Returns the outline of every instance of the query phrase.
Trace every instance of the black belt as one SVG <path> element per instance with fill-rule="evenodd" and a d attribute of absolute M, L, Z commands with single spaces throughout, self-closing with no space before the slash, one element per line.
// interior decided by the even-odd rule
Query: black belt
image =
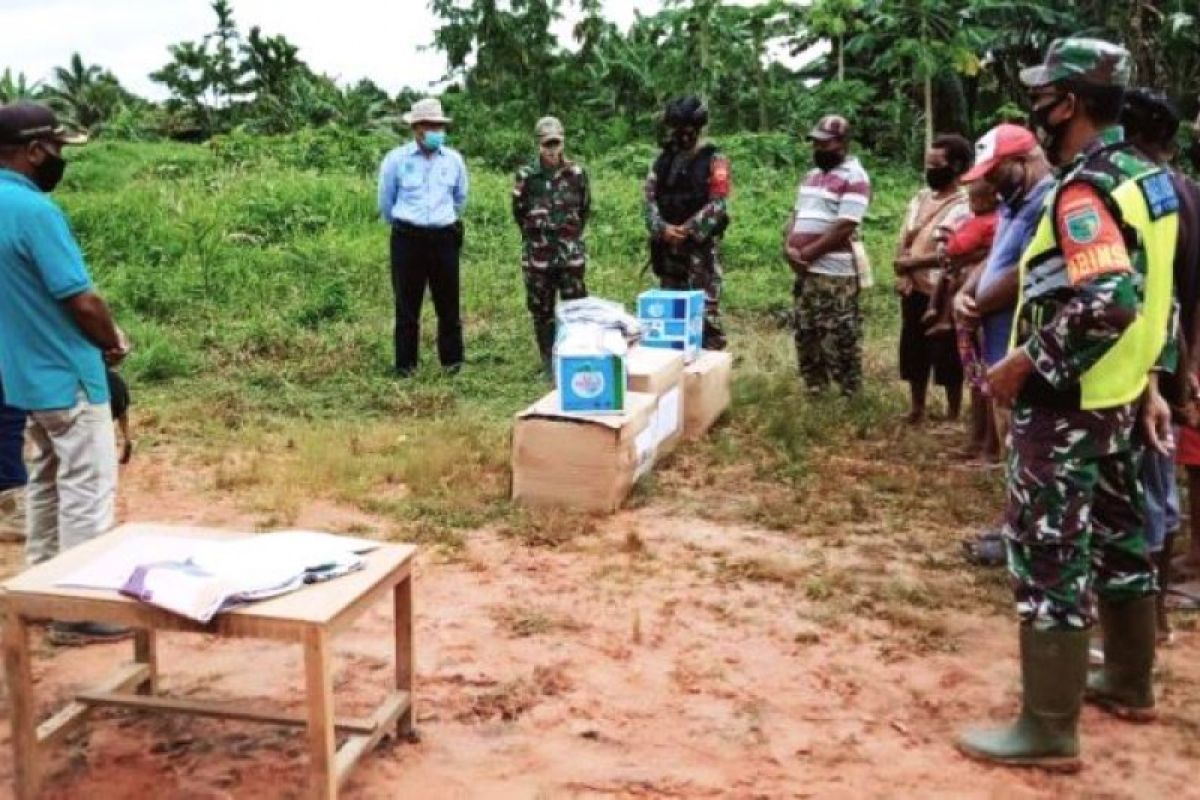
<path fill-rule="evenodd" d="M 415 239 L 443 241 L 456 238 L 458 234 L 458 223 L 444 226 L 420 226 L 400 220 L 394 220 L 392 226 L 395 234 Z"/>

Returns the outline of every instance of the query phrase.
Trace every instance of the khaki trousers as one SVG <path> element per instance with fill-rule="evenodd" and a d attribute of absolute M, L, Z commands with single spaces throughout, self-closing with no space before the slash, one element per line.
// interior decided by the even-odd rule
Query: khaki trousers
<path fill-rule="evenodd" d="M 117 459 L 114 428 L 109 404 L 92 404 L 82 396 L 72 408 L 30 412 L 26 430 L 27 442 L 30 450 L 26 516 L 26 560 L 31 565 L 38 564 L 105 532 L 113 526 L 117 477 Z"/>

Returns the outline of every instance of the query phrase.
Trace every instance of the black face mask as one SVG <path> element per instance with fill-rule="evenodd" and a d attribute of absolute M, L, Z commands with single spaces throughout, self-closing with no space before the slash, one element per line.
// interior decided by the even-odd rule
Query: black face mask
<path fill-rule="evenodd" d="M 1187 156 L 1195 170 L 1200 171 L 1200 135 L 1192 141 L 1186 152 Z"/>
<path fill-rule="evenodd" d="M 928 186 L 935 191 L 941 191 L 949 187 L 953 182 L 956 176 L 952 167 L 948 166 L 941 166 L 943 167 L 929 168 L 925 170 L 925 179 Z"/>
<path fill-rule="evenodd" d="M 46 193 L 52 192 L 63 178 L 67 164 L 66 160 L 47 151 L 43 162 L 35 168 L 33 180 L 40 190 Z"/>
<path fill-rule="evenodd" d="M 1056 165 L 1061 165 L 1062 157 L 1059 151 L 1069 120 L 1065 120 L 1056 124 L 1050 124 L 1049 118 L 1055 108 L 1067 99 L 1067 95 L 1060 95 L 1050 103 L 1032 110 L 1030 117 L 1030 126 L 1037 134 L 1040 144 L 1051 163 Z"/>
<path fill-rule="evenodd" d="M 813 161 L 817 167 L 823 171 L 828 171 L 835 168 L 842 163 L 845 157 L 842 153 L 834 151 L 818 150 L 814 150 L 813 155 Z"/>
<path fill-rule="evenodd" d="M 677 128 L 672 130 L 671 137 L 671 141 L 676 148 L 681 151 L 691 151 L 695 146 L 698 139 L 698 130 L 691 128 Z"/>

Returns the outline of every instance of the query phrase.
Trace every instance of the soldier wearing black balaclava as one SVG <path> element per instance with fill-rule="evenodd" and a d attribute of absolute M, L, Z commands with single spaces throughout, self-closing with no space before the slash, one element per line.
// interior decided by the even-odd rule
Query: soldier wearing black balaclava
<path fill-rule="evenodd" d="M 662 118 L 668 135 L 662 151 L 652 166 L 645 184 L 645 217 L 650 236 L 651 266 L 663 289 L 704 290 L 706 297 L 703 342 L 704 349 L 721 350 L 726 347 L 726 337 L 720 322 L 719 307 L 722 278 L 718 245 L 729 222 L 728 203 L 731 187 L 730 161 L 712 144 L 701 140 L 701 134 L 708 120 L 707 108 L 696 96 L 686 96 L 670 101 Z"/>

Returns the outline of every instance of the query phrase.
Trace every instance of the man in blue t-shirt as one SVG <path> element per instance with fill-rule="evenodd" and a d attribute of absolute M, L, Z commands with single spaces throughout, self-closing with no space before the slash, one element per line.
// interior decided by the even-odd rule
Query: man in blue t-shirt
<path fill-rule="evenodd" d="M 65 173 L 64 145 L 82 144 L 87 138 L 67 132 L 46 106 L 24 102 L 0 106 L 0 375 L 7 404 L 28 413 L 27 435 L 31 450 L 27 496 L 27 562 L 37 564 L 104 532 L 113 525 L 117 459 L 104 362 L 119 363 L 130 347 L 103 300 L 95 291 L 81 252 L 61 209 L 48 197 Z M 129 634 L 128 630 L 89 622 L 53 624 L 49 638 L 63 644 L 109 639 Z"/>
<path fill-rule="evenodd" d="M 1046 194 L 1056 184 L 1051 168 L 1033 133 L 1018 125 L 1002 124 L 989 131 L 977 142 L 975 164 L 963 177 L 963 183 L 982 179 L 993 187 L 1001 199 L 1000 216 L 989 257 L 980 270 L 970 276 L 955 299 L 955 313 L 960 326 L 980 329 L 983 359 L 989 367 L 1001 360 L 1007 353 L 1018 295 L 1018 265 L 1022 254 L 1033 237 L 1042 214 Z M 998 566 L 1005 563 L 1004 541 L 999 526 L 994 526 L 964 543 L 971 561 L 984 565 Z M 993 403 L 995 428 L 1001 447 L 1005 447 L 1011 411 Z"/>

